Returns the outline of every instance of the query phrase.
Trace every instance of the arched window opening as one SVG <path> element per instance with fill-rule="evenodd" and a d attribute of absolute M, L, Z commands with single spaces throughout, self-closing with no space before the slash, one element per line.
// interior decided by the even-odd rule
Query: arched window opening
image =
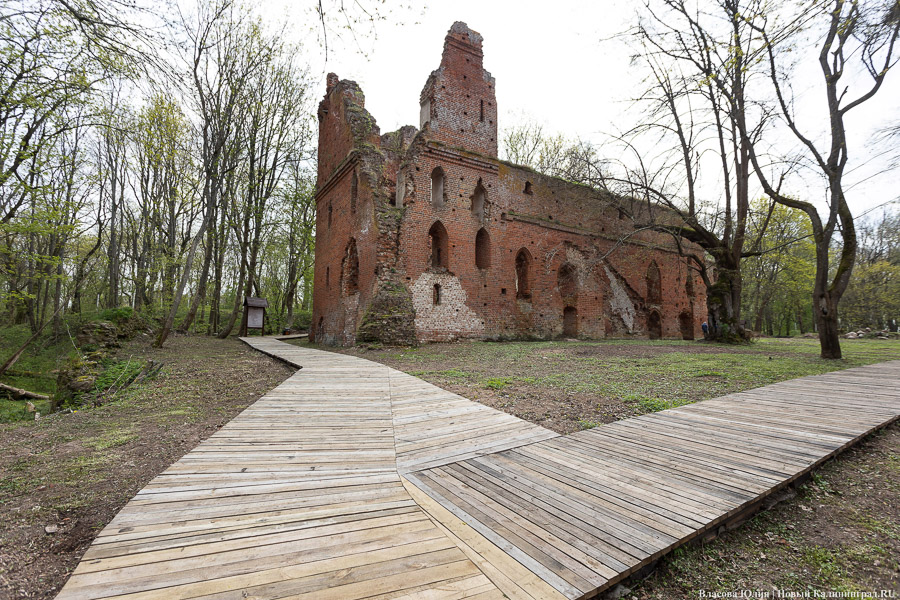
<path fill-rule="evenodd" d="M 532 182 L 528 181 L 526 181 L 523 193 L 530 195 L 533 195 Z"/>
<path fill-rule="evenodd" d="M 661 291 L 661 278 L 660 271 L 655 261 L 652 261 L 648 268 L 646 279 L 647 294 L 646 299 L 647 304 L 656 305 L 660 305 L 662 296 Z"/>
<path fill-rule="evenodd" d="M 564 336 L 573 338 L 578 336 L 577 309 L 571 305 L 564 308 L 563 317 L 563 334 Z"/>
<path fill-rule="evenodd" d="M 359 283 L 359 261 L 356 243 L 354 238 L 351 238 L 346 249 L 342 265 L 342 273 L 343 291 L 344 295 L 351 295 L 358 292 Z"/>
<path fill-rule="evenodd" d="M 517 254 L 515 259 L 516 281 L 516 297 L 522 299 L 527 299 L 531 297 L 530 281 L 531 263 L 532 261 L 531 256 L 527 249 L 521 248 Z"/>
<path fill-rule="evenodd" d="M 486 199 L 486 192 L 481 179 L 480 178 L 471 199 L 471 209 L 474 216 L 480 220 L 483 219 Z"/>
<path fill-rule="evenodd" d="M 661 324 L 661 318 L 659 312 L 653 310 L 648 316 L 647 328 L 648 330 L 648 337 L 652 340 L 661 339 L 662 335 Z"/>
<path fill-rule="evenodd" d="M 431 255 L 430 260 L 432 268 L 448 268 L 448 235 L 446 230 L 440 221 L 436 221 L 429 230 L 429 234 L 431 249 Z"/>
<path fill-rule="evenodd" d="M 437 167 L 432 171 L 431 178 L 431 200 L 434 206 L 439 207 L 443 205 L 445 201 L 445 175 L 443 170 L 441 167 Z"/>
<path fill-rule="evenodd" d="M 441 284 L 434 284 L 433 289 L 433 305 L 440 305 L 442 300 L 441 291 Z"/>
<path fill-rule="evenodd" d="M 475 246 L 475 259 L 476 267 L 480 269 L 488 269 L 491 265 L 491 246 L 490 237 L 487 231 L 483 227 L 476 233 Z"/>
<path fill-rule="evenodd" d="M 350 203 L 351 213 L 355 213 L 357 208 L 358 192 L 358 177 L 355 169 L 352 174 L 351 185 L 351 192 Z"/>
<path fill-rule="evenodd" d="M 569 263 L 565 263 L 560 268 L 558 272 L 558 285 L 560 293 L 563 297 L 566 297 L 575 295 L 577 291 L 577 272 L 575 267 Z"/>

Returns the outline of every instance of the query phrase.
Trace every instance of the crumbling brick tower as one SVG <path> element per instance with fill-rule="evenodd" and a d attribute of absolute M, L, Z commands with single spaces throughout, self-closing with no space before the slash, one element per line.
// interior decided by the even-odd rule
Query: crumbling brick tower
<path fill-rule="evenodd" d="M 701 286 L 668 237 L 649 231 L 634 232 L 617 198 L 502 161 L 497 158 L 497 113 L 494 78 L 483 67 L 482 37 L 458 21 L 447 34 L 440 67 L 429 76 L 420 98 L 420 125 L 383 135 L 364 106 L 364 95 L 355 82 L 328 75 L 326 94 L 319 107 L 316 255 L 311 339 L 321 343 L 346 345 L 361 341 L 403 344 L 461 339 L 638 336 L 694 339 L 707 312 Z"/>

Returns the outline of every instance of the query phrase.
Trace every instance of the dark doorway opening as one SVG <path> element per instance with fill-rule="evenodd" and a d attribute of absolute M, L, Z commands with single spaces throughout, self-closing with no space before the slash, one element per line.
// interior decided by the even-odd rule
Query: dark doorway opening
<path fill-rule="evenodd" d="M 661 319 L 659 313 L 656 311 L 652 311 L 648 316 L 648 337 L 652 340 L 661 339 L 662 335 L 661 326 Z"/>
<path fill-rule="evenodd" d="M 683 340 L 694 340 L 695 338 L 693 318 L 690 312 L 684 311 L 679 317 L 679 324 L 682 337 Z"/>
<path fill-rule="evenodd" d="M 577 312 L 577 308 L 570 306 L 564 308 L 563 317 L 563 335 L 566 337 L 577 337 L 578 333 Z"/>

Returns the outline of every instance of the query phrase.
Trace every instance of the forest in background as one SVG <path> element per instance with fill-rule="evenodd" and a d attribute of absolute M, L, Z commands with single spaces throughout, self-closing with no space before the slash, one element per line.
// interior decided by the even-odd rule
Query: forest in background
<path fill-rule="evenodd" d="M 63 335 L 64 318 L 127 306 L 161 324 L 160 345 L 170 329 L 226 336 L 237 330 L 244 295 L 269 298 L 269 322 L 274 329 L 304 324 L 310 307 L 315 215 L 313 94 L 301 47 L 283 42 L 282 36 L 235 2 L 214 0 L 171 16 L 115 2 L 4 2 L 0 19 L 3 58 L 0 127 L 0 312 L 6 325 L 26 325 L 34 332 L 47 324 L 55 338 Z M 144 30 L 135 23 L 154 23 Z"/>
<path fill-rule="evenodd" d="M 313 89 L 302 47 L 284 42 L 281 33 L 232 0 L 207 0 L 189 9 L 175 5 L 144 8 L 117 0 L 8 0 L 2 3 L 2 108 L 0 118 L 0 310 L 4 323 L 37 331 L 46 325 L 55 340 L 65 335 L 65 321 L 127 306 L 157 324 L 159 345 L 172 329 L 225 337 L 238 331 L 244 296 L 267 297 L 270 331 L 307 325 L 311 296 L 315 214 L 314 195 L 315 127 L 312 109 L 320 91 Z M 691 125 L 719 120 L 719 138 L 735 149 L 722 153 L 723 163 L 742 164 L 744 180 L 732 182 L 726 167 L 726 190 L 744 190 L 746 210 L 709 199 L 683 212 L 685 222 L 727 242 L 736 209 L 743 238 L 756 241 L 743 258 L 737 301 L 746 328 L 775 336 L 815 330 L 811 291 L 816 277 L 816 237 L 805 214 L 770 198 L 751 201 L 746 193 L 751 170 L 735 124 L 743 115 L 725 90 L 696 87 L 710 78 L 682 70 L 683 57 L 664 45 L 665 31 L 653 38 L 660 45 L 646 49 L 648 31 L 639 28 L 631 34 L 643 45 L 650 85 L 642 98 L 657 104 L 640 127 L 673 130 L 671 121 L 684 103 L 708 100 L 714 108 L 691 112 Z M 858 218 L 854 268 L 841 304 L 842 328 L 893 328 L 900 308 L 897 204 Z M 653 199 L 663 206 L 676 207 L 690 199 L 683 189 L 663 193 L 630 172 L 617 181 L 596 145 L 544 135 L 527 124 L 506 124 L 505 155 L 511 160 L 563 178 Z M 323 29 L 329 15 L 338 15 L 352 31 L 362 21 L 384 18 L 365 4 L 348 14 L 339 3 L 318 5 Z M 828 233 L 832 274 L 840 265 L 842 228 L 832 215 Z M 748 18 L 746 47 L 761 59 L 766 48 Z M 697 163 L 664 163 L 659 172 L 701 173 Z M 709 148 L 672 144 L 673 156 L 696 157 Z M 723 73 L 731 77 L 746 76 L 728 70 L 735 46 L 724 43 Z M 662 0 L 659 6 L 679 16 L 686 5 L 680 1 Z M 717 9 L 734 20 L 739 5 L 726 2 Z M 700 128 L 688 139 L 716 139 Z M 887 20 L 889 39 L 896 40 L 896 25 Z M 861 21 L 850 11 L 841 23 Z M 672 110 L 661 118 L 658 105 Z"/>

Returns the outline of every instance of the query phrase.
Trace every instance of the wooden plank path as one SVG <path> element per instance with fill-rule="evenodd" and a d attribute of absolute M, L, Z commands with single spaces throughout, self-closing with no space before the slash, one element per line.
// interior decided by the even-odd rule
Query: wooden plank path
<path fill-rule="evenodd" d="M 251 337 L 244 342 L 301 369 L 148 484 L 99 535 L 58 597 L 62 600 L 104 598 L 408 598 L 509 598 L 527 600 L 589 597 L 785 485 L 874 430 L 900 417 L 900 361 L 798 379 L 562 436 L 453 394 L 408 375 L 363 359 L 284 344 L 275 338 Z"/>

